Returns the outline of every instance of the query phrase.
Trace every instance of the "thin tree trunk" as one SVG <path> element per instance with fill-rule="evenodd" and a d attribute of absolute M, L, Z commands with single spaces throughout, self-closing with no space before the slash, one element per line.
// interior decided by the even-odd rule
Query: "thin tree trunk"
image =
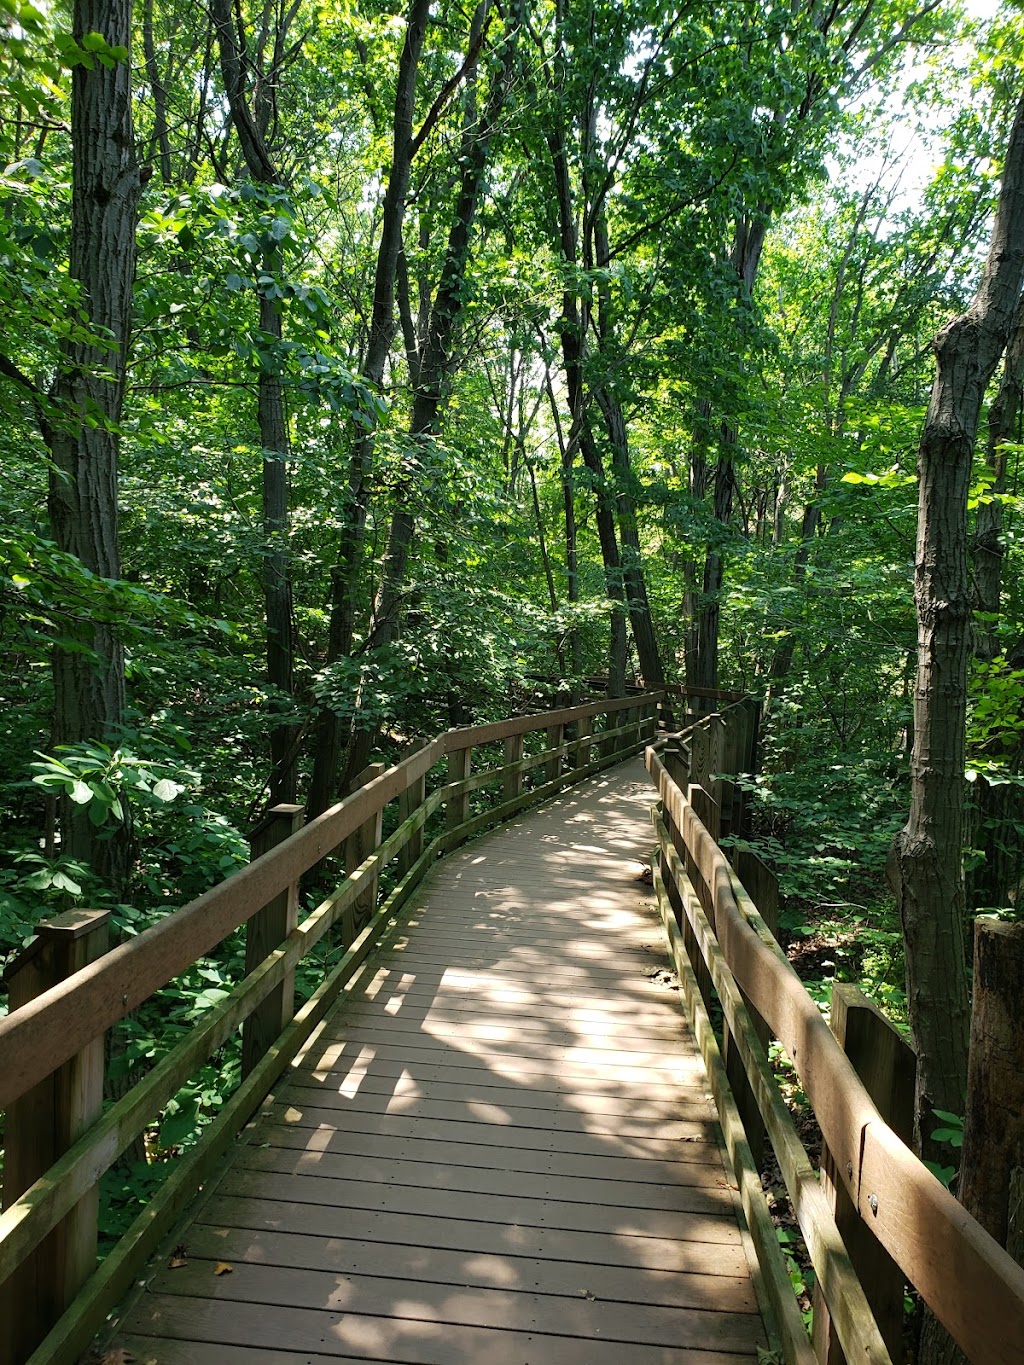
<path fill-rule="evenodd" d="M 706 553 L 696 621 L 693 628 L 694 662 L 692 669 L 687 665 L 688 680 L 692 677 L 693 685 L 713 689 L 718 687 L 721 606 L 725 577 L 724 539 L 732 520 L 733 494 L 737 486 L 734 457 L 739 437 L 735 427 L 727 421 L 721 421 L 719 435 L 720 451 L 715 470 L 713 493 L 713 516 L 720 530 Z M 741 298 L 750 301 L 758 271 L 768 225 L 767 210 L 761 205 L 756 215 L 745 214 L 736 225 L 731 260 L 739 282 Z M 710 415 L 707 403 L 701 405 L 705 422 Z"/>
<path fill-rule="evenodd" d="M 375 389 L 381 390 L 386 362 L 395 333 L 395 285 L 402 245 L 402 230 L 414 151 L 413 134 L 418 68 L 429 15 L 429 0 L 413 0 L 409 11 L 396 91 L 391 171 L 384 199 L 381 238 L 378 250 L 369 338 L 364 373 Z M 356 432 L 349 469 L 347 522 L 339 544 L 338 555 L 331 577 L 331 610 L 327 659 L 328 667 L 351 655 L 354 642 L 358 583 L 363 564 L 376 434 L 376 426 Z M 330 805 L 338 789 L 344 738 L 342 718 L 327 704 L 318 713 L 315 731 L 316 740 L 306 816 L 311 820 Z"/>
<path fill-rule="evenodd" d="M 609 385 L 602 383 L 594 387 L 594 396 L 603 417 L 611 451 L 615 487 L 614 492 L 622 566 L 622 572 L 630 623 L 636 645 L 641 674 L 647 688 L 660 689 L 664 682 L 664 674 L 648 597 L 639 533 L 627 428 L 621 404 Z M 610 294 L 607 283 L 599 287 L 599 334 L 601 348 L 606 351 L 613 349 L 614 344 Z M 605 215 L 601 212 L 594 217 L 594 252 L 598 269 L 609 267 L 610 253 Z"/>
<path fill-rule="evenodd" d="M 585 325 L 574 283 L 570 281 L 563 290 L 561 317 L 558 324 L 572 425 L 569 440 L 570 449 L 580 449 L 585 465 L 595 480 L 596 520 L 604 568 L 606 593 L 610 604 L 610 625 L 608 667 L 608 695 L 624 695 L 627 641 L 625 599 L 621 560 L 615 526 L 614 500 L 607 485 L 602 461 L 593 438 L 587 415 L 583 370 Z M 578 251 L 571 183 L 563 130 L 560 125 L 549 133 L 547 140 L 556 187 L 557 220 L 562 253 L 570 267 L 578 262 Z"/>
<path fill-rule="evenodd" d="M 441 273 L 429 313 L 409 427 L 410 445 L 425 454 L 439 431 L 448 380 L 457 359 L 455 335 L 461 317 L 472 230 L 490 156 L 491 143 L 508 91 L 514 54 L 514 35 L 507 34 L 500 68 L 495 75 L 484 111 L 477 117 L 467 117 L 457 162 L 462 170 Z M 391 519 L 380 584 L 374 607 L 371 649 L 383 649 L 398 637 L 409 560 L 415 536 L 415 473 L 397 491 L 397 503 Z M 376 723 L 360 723 L 357 718 L 348 755 L 347 778 L 365 768 L 376 736 Z M 470 51 L 478 46 L 478 36 L 483 30 L 488 5 L 478 6 L 471 30 Z"/>
<path fill-rule="evenodd" d="M 1024 364 L 1024 299 L 1022 295 L 1005 357 L 1000 388 L 988 411 L 986 461 L 991 478 L 990 498 L 979 503 L 973 540 L 972 598 L 974 614 L 973 645 L 976 659 L 991 663 L 999 654 L 998 616 L 1000 611 L 1004 552 L 1003 539 L 1004 504 L 1002 498 L 1006 490 L 1006 442 L 1018 441 Z M 982 850 L 983 856 L 967 875 L 967 902 L 971 908 L 1005 906 L 1019 879 L 1022 849 L 1022 801 L 1020 788 L 1013 782 L 993 784 L 980 774 L 973 785 L 970 817 L 973 828 L 969 842 Z M 1019 740 L 1011 732 L 1004 741 L 995 735 L 986 746 L 987 753 L 1018 772 L 1022 755 Z"/>
<path fill-rule="evenodd" d="M 575 507 L 575 491 L 573 477 L 574 455 L 572 446 L 565 439 L 549 368 L 545 361 L 545 384 L 560 454 L 560 473 L 563 501 L 564 536 L 566 564 L 567 601 L 571 609 L 580 601 L 580 589 L 577 529 Z M 571 700 L 573 705 L 578 701 L 576 681 L 581 677 L 583 670 L 582 642 L 578 626 L 573 623 L 568 634 L 571 668 L 574 685 Z"/>
<path fill-rule="evenodd" d="M 259 328 L 271 341 L 269 362 L 261 363 L 258 379 L 257 417 L 262 449 L 263 518 L 265 541 L 263 576 L 266 630 L 267 680 L 273 690 L 269 714 L 290 710 L 293 697 L 293 624 L 289 536 L 288 431 L 279 361 L 283 319 L 274 300 L 261 293 L 259 303 Z M 212 0 L 211 7 L 220 50 L 222 74 L 231 114 L 250 176 L 261 184 L 275 185 L 280 178 L 265 138 L 272 110 L 258 83 L 251 93 L 229 0 Z M 295 801 L 297 777 L 296 725 L 288 718 L 272 720 L 270 739 L 271 773 L 269 787 L 269 804 Z M 275 249 L 265 261 L 268 275 L 280 270 L 280 253 Z"/>
<path fill-rule="evenodd" d="M 986 618 L 975 622 L 974 647 L 976 657 L 988 661 L 994 659 L 999 652 L 997 622 L 1000 607 L 1004 550 L 1002 542 L 1004 495 L 1006 491 L 1006 443 L 1017 441 L 1024 379 L 1024 298 L 1021 298 L 1004 361 L 1003 374 L 999 390 L 989 409 L 987 428 L 986 463 L 991 479 L 990 491 L 993 496 L 979 504 L 973 541 L 973 564 L 972 595 L 974 612 Z"/>

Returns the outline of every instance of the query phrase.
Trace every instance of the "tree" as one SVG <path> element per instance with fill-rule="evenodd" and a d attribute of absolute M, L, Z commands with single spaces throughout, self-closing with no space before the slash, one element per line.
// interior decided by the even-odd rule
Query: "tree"
<path fill-rule="evenodd" d="M 267 644 L 267 681 L 275 693 L 271 709 L 290 706 L 294 691 L 292 588 L 289 545 L 288 463 L 289 439 L 282 376 L 283 323 L 280 296 L 274 289 L 275 278 L 281 275 L 282 253 L 279 245 L 288 228 L 287 218 L 281 216 L 273 221 L 264 244 L 264 258 L 259 287 L 259 327 L 266 340 L 266 352 L 259 352 L 257 413 L 262 447 L 263 516 L 266 541 L 263 578 Z M 299 6 L 291 6 L 275 27 L 272 61 L 260 72 L 255 98 L 249 98 L 247 64 L 243 59 L 245 37 L 228 0 L 212 0 L 211 11 L 216 28 L 225 90 L 248 172 L 254 182 L 271 192 L 282 180 L 267 141 L 277 115 L 278 84 L 283 67 L 293 54 L 288 52 L 288 32 Z M 274 724 L 270 734 L 271 763 L 269 804 L 295 801 L 297 779 L 296 728 L 289 718 Z"/>
<path fill-rule="evenodd" d="M 968 662 L 971 654 L 971 606 L 967 562 L 967 508 L 976 437 L 985 390 L 1007 345 L 1024 278 L 1024 103 L 1018 104 L 1009 138 L 991 244 L 976 297 L 968 311 L 946 326 L 935 339 L 937 369 L 918 453 L 919 507 L 915 586 L 918 627 L 918 661 L 914 700 L 914 743 L 911 761 L 912 801 L 907 823 L 892 845 L 889 874 L 898 902 L 906 947 L 908 1003 L 911 1029 L 918 1060 L 915 1129 L 920 1150 L 930 1154 L 931 1113 L 936 1109 L 961 1113 L 966 1087 L 969 1012 L 964 941 L 965 909 L 963 870 L 965 731 Z"/>
<path fill-rule="evenodd" d="M 52 391 L 53 417 L 44 424 L 52 459 L 49 492 L 50 519 L 56 544 L 100 578 L 119 579 L 118 481 L 120 433 L 135 265 L 135 235 L 141 176 L 135 159 L 130 58 L 132 6 L 129 0 L 76 0 L 73 19 L 74 63 L 71 108 L 72 174 L 70 277 L 80 288 L 79 302 L 87 327 L 64 344 Z M 116 740 L 126 707 L 123 647 L 113 622 L 84 627 L 79 648 L 53 650 L 55 744 Z M 124 837 L 100 841 L 85 808 L 69 801 L 62 802 L 63 848 L 69 855 L 91 862 L 116 884 L 124 880 L 128 855 Z"/>

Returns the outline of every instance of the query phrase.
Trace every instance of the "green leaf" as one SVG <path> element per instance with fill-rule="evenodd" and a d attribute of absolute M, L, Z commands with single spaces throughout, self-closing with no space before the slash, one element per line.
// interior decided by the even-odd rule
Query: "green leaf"
<path fill-rule="evenodd" d="M 91 801 L 93 797 L 93 790 L 87 783 L 76 779 L 73 784 L 69 794 L 71 800 L 77 804 L 84 805 Z"/>

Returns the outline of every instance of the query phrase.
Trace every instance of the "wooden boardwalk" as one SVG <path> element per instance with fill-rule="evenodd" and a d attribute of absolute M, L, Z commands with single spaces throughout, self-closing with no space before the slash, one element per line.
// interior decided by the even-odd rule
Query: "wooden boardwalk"
<path fill-rule="evenodd" d="M 653 841 L 648 814 L 653 793 L 640 763 L 623 765 L 444 859 L 420 890 L 416 909 L 363 996 L 327 1020 L 278 1100 L 253 1127 L 183 1235 L 184 1265 L 157 1264 L 112 1342 L 144 1365 L 340 1365 L 361 1360 L 443 1365 L 730 1365 L 754 1361 L 765 1335 L 705 1092 L 705 1075 L 667 976 L 659 919 L 639 873 Z"/>

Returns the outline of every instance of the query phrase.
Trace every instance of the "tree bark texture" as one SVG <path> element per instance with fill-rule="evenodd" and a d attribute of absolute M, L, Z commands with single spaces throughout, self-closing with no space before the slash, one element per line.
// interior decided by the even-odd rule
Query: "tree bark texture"
<path fill-rule="evenodd" d="M 615 509 L 618 527 L 623 582 L 628 613 L 644 683 L 650 689 L 660 689 L 665 681 L 647 590 L 639 532 L 627 427 L 621 404 L 611 385 L 604 381 L 593 386 L 593 394 L 602 416 L 612 457 Z M 609 288 L 605 283 L 599 286 L 598 336 L 601 351 L 615 351 L 614 326 Z M 598 268 L 607 268 L 611 261 L 606 218 L 602 211 L 594 215 L 594 255 Z"/>
<path fill-rule="evenodd" d="M 405 39 L 400 60 L 395 103 L 391 170 L 384 198 L 381 237 L 378 249 L 370 329 L 364 372 L 366 379 L 379 391 L 395 330 L 395 282 L 402 245 L 402 231 L 413 157 L 413 134 L 418 68 L 429 15 L 429 0 L 413 0 L 408 15 Z M 376 440 L 376 428 L 356 432 L 350 461 L 347 518 L 332 573 L 330 622 L 327 661 L 328 666 L 350 655 L 354 644 L 358 578 L 361 571 L 371 490 L 371 476 Z M 327 808 L 338 791 L 344 738 L 342 718 L 327 705 L 318 711 L 314 760 L 306 811 L 310 820 Z"/>
<path fill-rule="evenodd" d="M 594 483 L 596 506 L 596 522 L 603 561 L 606 593 L 610 606 L 610 624 L 608 666 L 608 695 L 624 695 L 627 641 L 626 608 L 621 559 L 615 525 L 614 500 L 606 483 L 603 465 L 588 419 L 584 375 L 584 338 L 588 320 L 584 318 L 574 281 L 569 281 L 563 291 L 562 307 L 558 325 L 571 421 L 568 449 L 571 469 L 572 452 L 579 450 Z M 548 133 L 547 140 L 556 189 L 557 227 L 562 255 L 567 267 L 578 264 L 579 248 L 564 128 L 558 122 Z"/>
<path fill-rule="evenodd" d="M 271 708 L 269 805 L 294 802 L 296 791 L 296 726 L 288 719 L 274 719 L 274 713 L 290 707 L 294 691 L 293 668 L 294 643 L 291 575 L 288 465 L 289 434 L 279 366 L 280 346 L 283 337 L 282 316 L 275 301 L 261 294 L 259 301 L 259 331 L 270 340 L 270 359 L 261 363 L 258 378 L 257 418 L 261 444 L 264 538 L 263 580 L 266 630 L 267 680 L 273 691 Z M 265 99 L 255 96 L 256 113 L 251 105 L 246 69 L 241 56 L 241 43 L 229 0 L 212 0 L 211 11 L 216 29 L 226 95 L 247 169 L 253 180 L 270 187 L 281 180 L 266 140 L 272 109 Z M 275 248 L 264 264 L 269 275 L 280 271 L 280 253 Z"/>
<path fill-rule="evenodd" d="M 973 994 L 964 1135 L 958 1196 L 965 1208 L 1000 1245 L 1010 1247 L 1010 1189 L 1024 1170 L 1024 1033 L 1020 1026 L 1020 1002 L 1024 993 L 1024 925 L 981 916 L 975 923 Z M 928 1365 L 968 1365 L 966 1358 L 935 1318 L 926 1320 L 920 1351 Z"/>
<path fill-rule="evenodd" d="M 71 342 L 64 348 L 53 394 L 62 419 L 52 427 L 49 513 L 55 541 L 100 578 L 119 579 L 118 487 L 119 433 L 136 256 L 135 236 L 140 184 L 134 146 L 129 59 L 108 68 L 97 61 L 91 71 L 81 64 L 74 68 L 72 88 L 72 187 L 70 276 L 81 287 L 81 304 L 88 314 L 90 330 L 105 340 Z M 92 655 L 55 648 L 53 659 L 55 694 L 54 740 L 58 743 L 114 739 L 123 717 L 125 689 L 123 649 L 114 627 L 106 623 L 84 627 L 82 641 Z M 64 852 L 87 861 L 117 882 L 126 874 L 124 840 L 98 842 L 84 806 L 61 810 Z M 131 0 L 77 0 L 74 11 L 74 36 L 100 31 L 111 46 L 131 46 Z"/>
<path fill-rule="evenodd" d="M 725 568 L 722 540 L 731 522 L 736 479 L 734 457 L 738 441 L 738 432 L 728 421 L 722 421 L 720 427 L 720 451 L 715 470 L 713 490 L 713 518 L 722 531 L 706 551 L 701 592 L 697 602 L 697 616 L 692 628 L 693 664 L 687 661 L 687 676 L 692 685 L 713 689 L 718 688 L 719 645 L 722 591 L 724 586 Z M 742 298 L 749 303 L 756 280 L 768 226 L 768 210 L 762 206 L 755 217 L 746 213 L 736 224 L 730 258 L 737 277 Z M 702 403 L 702 418 L 707 421 L 711 410 Z"/>
<path fill-rule="evenodd" d="M 998 615 L 1000 607 L 1004 548 L 1002 543 L 1003 503 L 1000 496 L 1006 492 L 1006 468 L 1005 443 L 1019 440 L 1022 390 L 1024 383 L 1024 296 L 1019 302 L 1011 337 L 1007 347 L 1000 387 L 988 411 L 986 458 L 993 497 L 979 504 L 973 541 L 973 604 L 975 612 L 993 618 Z M 992 660 L 998 653 L 997 621 L 990 619 L 976 622 L 974 638 L 975 654 L 980 660 Z"/>
<path fill-rule="evenodd" d="M 439 280 L 431 304 L 424 342 L 420 355 L 409 428 L 412 448 L 425 454 L 439 431 L 448 380 L 456 361 L 455 339 L 462 310 L 473 225 L 490 158 L 491 145 L 508 92 L 514 57 L 515 35 L 506 35 L 499 69 L 495 72 L 484 109 L 478 116 L 466 119 L 457 162 L 462 168 Z M 416 528 L 416 469 L 397 491 L 397 503 L 390 522 L 381 579 L 374 606 L 370 647 L 383 649 L 399 636 L 401 608 Z M 346 780 L 365 767 L 374 742 L 376 726 L 357 723 L 349 749 Z M 475 14 L 469 43 L 472 51 L 484 24 L 487 6 L 481 3 Z"/>
<path fill-rule="evenodd" d="M 967 1071 L 968 1006 L 964 940 L 965 899 L 962 860 L 967 666 L 971 650 L 971 607 L 967 568 L 967 502 L 975 440 L 985 389 L 1006 346 L 1024 278 L 1024 100 L 1015 112 L 991 244 L 977 295 L 968 311 L 948 325 L 936 338 L 937 370 L 918 454 L 919 511 L 915 588 L 918 623 L 918 662 L 914 701 L 914 745 L 911 763 L 912 796 L 908 822 L 892 843 L 889 872 L 900 910 L 906 950 L 908 1007 L 918 1066 L 915 1136 L 924 1155 L 933 1156 L 931 1111 L 936 1108 L 962 1113 Z"/>

